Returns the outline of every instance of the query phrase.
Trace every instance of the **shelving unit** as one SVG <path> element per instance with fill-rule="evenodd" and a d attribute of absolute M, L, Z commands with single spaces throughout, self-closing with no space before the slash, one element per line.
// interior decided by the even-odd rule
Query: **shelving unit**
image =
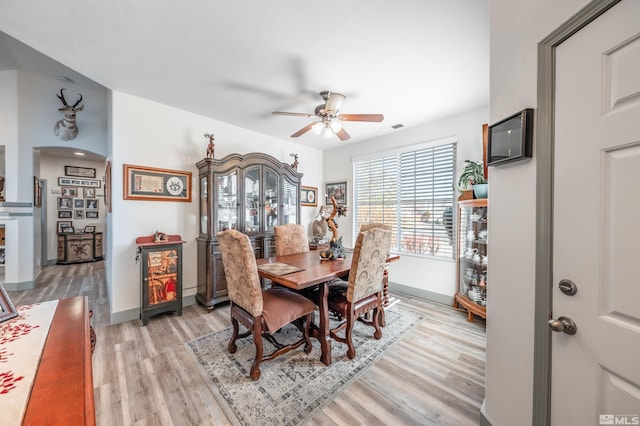
<path fill-rule="evenodd" d="M 486 319 L 488 282 L 487 283 L 488 261 L 488 224 L 487 220 L 488 208 L 488 199 L 473 199 L 471 200 L 459 201 L 458 240 L 458 252 L 457 256 L 458 272 L 458 288 L 454 301 L 454 308 L 461 307 L 467 310 L 467 321 L 472 322 L 475 315 Z"/>

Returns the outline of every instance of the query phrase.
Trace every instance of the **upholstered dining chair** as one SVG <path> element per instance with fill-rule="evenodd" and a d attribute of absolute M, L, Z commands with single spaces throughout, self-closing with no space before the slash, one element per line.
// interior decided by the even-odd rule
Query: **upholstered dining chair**
<path fill-rule="evenodd" d="M 374 328 L 374 337 L 379 340 L 382 336 L 380 315 L 382 311 L 382 280 L 391 245 L 391 230 L 380 227 L 368 227 L 363 231 L 359 232 L 354 249 L 349 277 L 347 282 L 334 281 L 329 285 L 328 302 L 328 309 L 344 320 L 337 326 L 330 330 L 330 335 L 334 340 L 348 344 L 347 357 L 352 360 L 356 354 L 352 336 L 353 328 L 356 320 Z M 372 317 L 368 318 L 363 315 L 373 311 Z M 338 334 L 344 330 L 344 337 Z"/>
<path fill-rule="evenodd" d="M 315 304 L 301 295 L 282 287 L 261 289 L 255 256 L 248 236 L 231 228 L 217 234 L 231 303 L 230 313 L 233 330 L 228 346 L 229 353 L 235 353 L 237 349 L 236 340 L 252 334 L 256 353 L 250 372 L 251 380 L 258 380 L 261 374 L 260 367 L 261 362 L 270 360 L 304 344 L 304 353 L 309 353 L 312 347 L 309 335 L 309 329 Z M 298 319 L 302 320 L 302 339 L 288 345 L 283 345 L 274 338 L 273 334 L 284 326 Z M 276 348 L 271 354 L 264 356 L 263 337 Z M 249 331 L 239 334 L 239 322 Z"/>
<path fill-rule="evenodd" d="M 303 225 L 295 224 L 285 224 L 274 227 L 275 237 L 275 244 L 276 256 L 278 256 L 308 252 L 309 250 L 309 244 L 305 227 Z"/>

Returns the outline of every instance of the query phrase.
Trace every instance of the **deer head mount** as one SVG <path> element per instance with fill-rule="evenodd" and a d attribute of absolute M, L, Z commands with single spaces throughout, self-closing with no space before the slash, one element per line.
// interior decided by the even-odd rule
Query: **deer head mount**
<path fill-rule="evenodd" d="M 68 105 L 63 93 L 65 89 L 61 89 L 59 95 L 56 95 L 64 105 L 58 109 L 63 115 L 63 118 L 57 122 L 54 127 L 54 134 L 64 141 L 75 139 L 78 133 L 78 128 L 76 124 L 76 113 L 83 110 L 84 105 L 78 106 L 82 100 L 82 96 L 80 93 L 78 100 L 72 106 Z"/>

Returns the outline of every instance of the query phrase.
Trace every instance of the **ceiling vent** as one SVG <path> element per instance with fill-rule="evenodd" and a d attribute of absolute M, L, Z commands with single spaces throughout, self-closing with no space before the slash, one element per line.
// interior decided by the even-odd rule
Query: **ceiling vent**
<path fill-rule="evenodd" d="M 397 124 L 396 124 L 392 126 L 391 127 L 396 130 L 401 128 L 405 126 L 404 125 L 400 123 L 399 123 Z"/>

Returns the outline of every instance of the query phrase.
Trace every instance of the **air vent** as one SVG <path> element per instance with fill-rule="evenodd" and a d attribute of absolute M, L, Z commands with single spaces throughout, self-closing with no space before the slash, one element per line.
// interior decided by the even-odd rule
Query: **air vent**
<path fill-rule="evenodd" d="M 390 126 L 394 129 L 399 129 L 403 127 L 404 127 L 404 125 L 400 123 L 396 124 L 392 126 Z"/>

